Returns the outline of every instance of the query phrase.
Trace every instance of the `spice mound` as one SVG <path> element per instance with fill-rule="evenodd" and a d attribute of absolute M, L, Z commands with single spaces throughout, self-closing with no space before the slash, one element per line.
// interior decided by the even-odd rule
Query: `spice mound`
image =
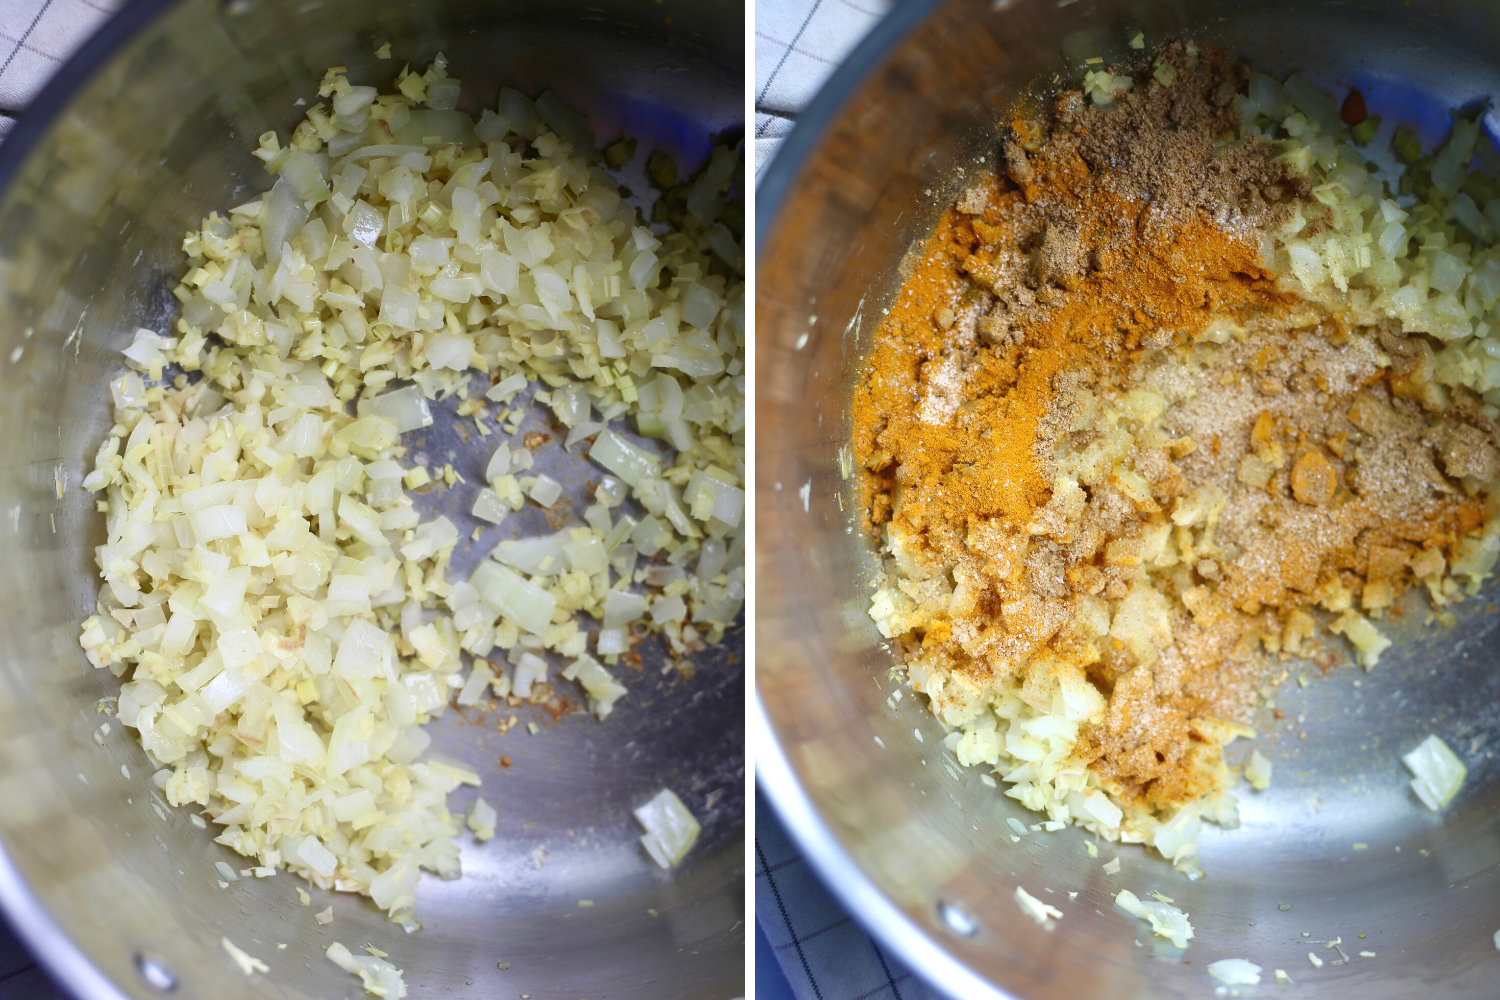
<path fill-rule="evenodd" d="M 1491 491 L 1500 469 L 1500 366 L 1486 348 L 1500 272 L 1488 243 L 1495 231 L 1440 152 L 1411 168 L 1423 188 L 1408 210 L 1370 173 L 1355 145 L 1375 135 L 1296 75 L 1283 83 L 1180 41 L 1133 69 L 1089 71 L 1082 89 L 1058 93 L 1045 114 L 1010 120 L 995 159 L 1003 168 L 963 191 L 916 254 L 878 333 L 854 402 L 854 440 L 867 528 L 879 544 L 885 570 L 869 613 L 898 648 L 910 682 L 951 730 L 947 743 L 963 764 L 992 770 L 1023 805 L 1115 840 L 1149 843 L 1193 878 L 1201 822 L 1237 826 L 1236 770 L 1226 764 L 1223 747 L 1253 733 L 1254 710 L 1298 659 L 1329 670 L 1349 651 L 1368 670 L 1390 643 L 1376 622 L 1402 612 L 1404 592 L 1420 587 L 1437 617 L 1480 586 L 1500 552 Z M 1462 119 L 1449 142 L 1468 164 L 1476 138 Z M 1269 763 L 1257 753 L 1255 788 L 1269 783 Z"/>

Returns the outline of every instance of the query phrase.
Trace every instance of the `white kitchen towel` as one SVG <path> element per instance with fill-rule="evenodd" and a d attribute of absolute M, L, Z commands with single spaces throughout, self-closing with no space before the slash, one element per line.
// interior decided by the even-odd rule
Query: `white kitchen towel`
<path fill-rule="evenodd" d="M 755 914 L 797 1000 L 941 1000 L 940 996 L 867 935 L 836 902 L 805 863 L 764 797 L 757 792 Z"/>
<path fill-rule="evenodd" d="M 52 75 L 95 29 L 123 4 L 125 0 L 0 0 L 0 140 L 11 130 L 15 119 L 30 103 Z"/>
<path fill-rule="evenodd" d="M 755 0 L 755 168 L 757 177 L 791 129 L 799 111 L 806 106 L 838 64 L 895 5 L 895 0 Z"/>

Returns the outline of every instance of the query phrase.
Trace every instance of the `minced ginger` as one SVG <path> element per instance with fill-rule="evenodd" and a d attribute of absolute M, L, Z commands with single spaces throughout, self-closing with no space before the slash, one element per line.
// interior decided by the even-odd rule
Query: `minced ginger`
<path fill-rule="evenodd" d="M 1194 877 L 1196 842 L 1200 822 L 1239 823 L 1223 747 L 1250 729 L 1257 696 L 1276 661 L 1301 657 L 1331 668 L 1343 637 L 1368 669 L 1389 643 L 1373 620 L 1399 612 L 1398 596 L 1420 584 L 1440 611 L 1487 575 L 1500 542 L 1492 526 L 1491 485 L 1500 471 L 1496 410 L 1469 388 L 1437 381 L 1430 340 L 1364 287 L 1310 287 L 1276 242 L 1316 228 L 1327 199 L 1303 159 L 1283 153 L 1239 119 L 1250 71 L 1190 44 L 1164 47 L 1150 75 L 1119 76 L 1059 95 L 1046 119 L 1015 118 L 1000 145 L 1003 170 L 965 189 L 916 255 L 878 333 L 854 403 L 854 442 L 867 524 L 889 559 L 870 614 L 898 647 L 910 681 L 952 731 L 947 742 L 962 763 L 992 768 L 1024 805 L 1115 839 L 1150 843 Z"/>

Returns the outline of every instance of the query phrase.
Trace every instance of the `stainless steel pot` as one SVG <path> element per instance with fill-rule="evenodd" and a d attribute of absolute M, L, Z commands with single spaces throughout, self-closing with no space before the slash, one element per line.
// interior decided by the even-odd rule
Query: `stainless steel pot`
<path fill-rule="evenodd" d="M 1371 675 L 1348 668 L 1274 694 L 1286 720 L 1261 719 L 1258 746 L 1277 763 L 1273 787 L 1242 801 L 1242 829 L 1206 832 L 1200 847 L 1207 877 L 1193 884 L 1138 848 L 1120 848 L 1121 874 L 1102 872 L 1113 845 L 1091 860 L 1079 829 L 1012 840 L 1005 819 L 1036 820 L 942 750 L 942 729 L 915 697 L 889 708 L 891 655 L 867 616 L 871 558 L 853 528 L 859 493 L 840 471 L 851 393 L 876 325 L 899 282 L 897 264 L 957 190 L 956 170 L 994 153 L 996 113 L 1030 84 L 1075 71 L 1087 55 L 1122 56 L 1137 29 L 1153 40 L 1181 30 L 1228 46 L 1270 72 L 1307 71 L 1330 87 L 1361 85 L 1373 111 L 1418 125 L 1429 145 L 1451 125 L 1446 111 L 1500 93 L 1500 7 L 1475 3 L 1194 3 L 1026 0 L 914 0 L 898 7 L 851 56 L 804 115 L 758 187 L 757 384 L 757 703 L 751 722 L 759 781 L 812 864 L 883 946 L 954 998 L 1206 997 L 1215 989 L 1203 968 L 1219 958 L 1244 957 L 1264 967 L 1260 997 L 1492 997 L 1500 995 L 1500 868 L 1499 672 L 1495 607 L 1484 598 L 1464 604 L 1454 629 L 1410 627 Z M 1440 733 L 1470 767 L 1461 796 L 1440 816 L 1426 811 L 1410 792 L 1399 756 L 1431 732 Z M 1180 954 L 1111 904 L 1119 888 L 1162 891 L 1190 914 L 1197 938 Z M 1022 914 L 1012 895 L 1019 884 L 1066 914 L 1050 934 Z M 1273 986 L 1273 969 L 1285 969 L 1296 985 Z"/>
<path fill-rule="evenodd" d="M 628 186 L 646 193 L 639 167 L 650 148 L 666 149 L 688 170 L 704 161 L 713 137 L 743 130 L 743 5 L 733 0 L 526 2 L 443 0 L 420 4 L 358 0 L 143 0 L 128 7 L 68 63 L 0 148 L 0 349 L 7 361 L 0 398 L 0 605 L 6 625 L 0 638 L 0 905 L 51 972 L 80 998 L 361 996 L 361 985 L 322 957 L 329 941 L 380 947 L 404 970 L 411 996 L 728 998 L 744 992 L 743 633 L 695 661 L 696 674 L 662 673 L 660 657 L 624 674 L 631 693 L 605 724 L 575 712 L 529 736 L 524 725 L 502 737 L 492 717 L 448 715 L 435 729 L 436 747 L 477 767 L 502 820 L 490 844 L 463 843 L 463 880 L 425 879 L 417 894 L 425 929 L 409 938 L 361 898 L 317 893 L 311 907 L 299 906 L 292 875 L 242 880 L 220 889 L 214 862 L 244 863 L 155 796 L 144 751 L 116 723 L 100 748 L 95 702 L 118 691 L 114 677 L 87 667 L 75 639 L 98 589 L 91 548 L 103 541 L 103 523 L 79 483 L 109 421 L 106 385 L 135 326 L 166 330 L 175 314 L 170 289 L 184 266 L 180 233 L 268 185 L 251 151 L 260 132 L 294 126 L 330 64 L 386 86 L 403 63 L 424 64 L 442 50 L 465 85 L 461 108 L 477 112 L 507 83 L 535 94 L 548 87 L 590 115 L 601 139 L 638 135 L 642 148 Z M 704 823 L 700 843 L 674 873 L 660 872 L 639 847 L 632 810 L 665 785 L 678 792 Z M 444 416 L 420 445 L 480 483 L 488 449 L 441 432 Z M 456 489 L 429 499 L 468 535 L 470 497 Z M 224 936 L 271 967 L 267 975 L 242 976 L 219 945 Z M 581 498 L 587 471 L 552 450 L 553 473 Z M 498 533 L 457 554 L 456 572 L 466 573 Z M 538 511 L 505 529 L 512 534 L 547 528 Z M 312 914 L 332 902 L 334 922 L 321 926 Z M 381 63 L 372 53 L 389 39 L 395 60 Z"/>

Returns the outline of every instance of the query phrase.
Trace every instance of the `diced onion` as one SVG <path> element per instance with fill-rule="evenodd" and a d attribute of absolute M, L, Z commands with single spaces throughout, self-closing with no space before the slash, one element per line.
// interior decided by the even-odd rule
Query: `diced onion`
<path fill-rule="evenodd" d="M 244 975 L 249 976 L 257 972 L 264 974 L 270 971 L 269 967 L 262 961 L 253 957 L 237 946 L 226 937 L 221 937 L 221 946 Z"/>
<path fill-rule="evenodd" d="M 220 826 L 218 842 L 272 870 L 284 864 L 322 888 L 363 892 L 410 930 L 420 870 L 457 878 L 460 819 L 445 808 L 446 794 L 478 776 L 429 758 L 428 718 L 495 695 L 541 699 L 553 655 L 603 719 L 626 692 L 611 669 L 641 636 L 656 632 L 676 658 L 716 643 L 740 613 L 744 594 L 745 344 L 743 262 L 721 203 L 741 155 L 721 146 L 689 189 L 694 228 L 656 235 L 592 162 L 587 121 L 549 94 L 541 108 L 509 88 L 478 125 L 454 108 L 460 89 L 439 58 L 425 73 L 402 72 L 396 104 L 331 70 L 321 107 L 288 145 L 271 132 L 256 153 L 278 177 L 265 196 L 203 222 L 182 244 L 192 263 L 175 292 L 184 305 L 172 336 L 136 330 L 110 391 L 115 421 L 84 486 L 108 504 L 107 542 L 97 550 L 104 586 L 79 638 L 88 661 L 123 678 L 118 714 L 161 766 L 157 786 L 174 806 L 191 803 Z M 451 468 L 406 467 L 402 434 L 433 426 L 432 400 L 457 397 L 481 434 L 504 440 L 461 503 L 496 524 L 531 498 L 557 512 L 562 484 L 532 469 L 533 452 L 516 441 L 532 382 L 567 430 L 566 448 L 587 440 L 603 475 L 581 527 L 500 544 L 466 582 L 450 578 L 458 528 L 442 515 L 424 520 L 408 490 L 466 486 Z M 405 992 L 392 970 L 332 948 L 329 955 L 387 996 Z M 628 421 L 676 449 L 654 450 L 626 437 Z M 491 831 L 494 811 L 475 803 L 470 824 Z M 507 676 L 483 659 L 498 648 L 516 668 Z M 640 556 L 658 559 L 633 593 Z M 615 510 L 631 495 L 650 512 Z M 725 275 L 715 256 L 727 253 L 736 274 Z M 186 380 L 167 381 L 171 364 L 189 372 Z"/>
<path fill-rule="evenodd" d="M 611 674 L 590 657 L 582 656 L 563 671 L 562 676 L 566 679 L 579 681 L 588 693 L 590 701 L 590 709 L 602 720 L 609 715 L 615 702 L 627 693 L 627 689 L 617 683 Z"/>
<path fill-rule="evenodd" d="M 660 867 L 666 869 L 676 866 L 691 849 L 701 831 L 699 823 L 677 796 L 670 789 L 663 789 L 644 805 L 634 810 L 635 816 L 646 832 L 640 839 L 647 852 Z"/>
<path fill-rule="evenodd" d="M 629 443 L 613 431 L 607 430 L 599 434 L 589 452 L 589 457 L 620 477 L 627 485 L 636 486 L 643 478 L 655 475 L 659 469 L 660 463 L 656 457 Z"/>
<path fill-rule="evenodd" d="M 399 1000 L 408 994 L 402 976 L 402 971 L 383 959 L 373 956 L 356 956 L 340 943 L 335 942 L 326 949 L 326 956 L 342 969 L 361 978 L 366 992 L 383 1000 Z"/>
<path fill-rule="evenodd" d="M 606 596 L 603 623 L 605 629 L 617 627 L 634 620 L 644 614 L 648 601 L 646 596 L 618 590 L 611 590 Z"/>
<path fill-rule="evenodd" d="M 494 577 L 480 590 L 483 599 L 512 620 L 524 630 L 536 634 L 544 633 L 550 624 L 553 611 L 556 606 L 556 597 L 503 566 L 489 565 Z"/>
<path fill-rule="evenodd" d="M 429 363 L 435 368 L 445 368 L 461 371 L 469 367 L 470 357 L 473 351 L 473 343 L 466 337 L 448 333 L 439 333 L 429 343 L 426 349 Z"/>
<path fill-rule="evenodd" d="M 525 375 L 519 372 L 511 374 L 494 385 L 486 394 L 487 398 L 499 402 L 526 388 L 528 381 Z"/>
<path fill-rule="evenodd" d="M 1178 948 L 1186 948 L 1189 940 L 1193 938 L 1193 930 L 1186 914 L 1175 906 L 1155 900 L 1141 900 L 1128 890 L 1121 890 L 1115 900 L 1116 904 L 1132 915 L 1148 921 L 1156 935 L 1167 938 Z"/>
<path fill-rule="evenodd" d="M 495 810 L 482 798 L 476 798 L 468 815 L 467 822 L 469 829 L 475 833 L 476 839 L 482 842 L 492 839 L 495 833 L 495 826 L 498 816 Z"/>
<path fill-rule="evenodd" d="M 520 539 L 508 539 L 499 543 L 491 553 L 491 558 L 527 573 L 546 575 L 556 573 L 561 569 L 565 556 L 562 544 L 564 540 L 560 534 Z M 483 586 L 478 579 L 470 579 L 477 588 Z M 488 579 L 487 571 L 484 578 Z"/>
<path fill-rule="evenodd" d="M 228 505 L 219 505 L 190 514 L 189 519 L 196 540 L 201 543 L 242 536 L 246 530 L 246 516 L 244 511 L 236 507 Z"/>
<path fill-rule="evenodd" d="M 458 705 L 473 705 L 478 703 L 482 694 L 494 678 L 494 674 L 483 661 L 479 661 L 474 666 L 455 700 Z"/>
<path fill-rule="evenodd" d="M 265 199 L 265 220 L 262 226 L 262 238 L 268 262 L 273 266 L 279 264 L 283 247 L 307 220 L 309 213 L 304 201 L 295 194 L 288 178 L 282 176 L 272 187 Z"/>
<path fill-rule="evenodd" d="M 1245 766 L 1245 778 L 1257 791 L 1262 791 L 1269 787 L 1272 776 L 1272 765 L 1268 758 L 1258 751 L 1253 751 Z"/>
<path fill-rule="evenodd" d="M 530 698 L 534 683 L 545 680 L 547 673 L 547 662 L 531 653 L 524 653 L 516 665 L 512 687 L 512 693 L 521 698 Z"/>
<path fill-rule="evenodd" d="M 1227 985 L 1255 985 L 1259 983 L 1261 967 L 1243 959 L 1232 958 L 1212 962 L 1206 968 L 1211 977 Z"/>
<path fill-rule="evenodd" d="M 561 485 L 549 476 L 544 475 L 538 475 L 528 495 L 542 507 L 549 508 L 553 506 L 560 497 L 562 492 Z"/>
<path fill-rule="evenodd" d="M 1417 796 L 1427 808 L 1433 811 L 1440 811 L 1450 803 L 1461 787 L 1467 775 L 1467 768 L 1440 737 L 1430 735 L 1401 759 L 1414 776 L 1410 784 Z"/>
<path fill-rule="evenodd" d="M 398 144 L 419 145 L 425 148 L 449 144 L 472 145 L 476 142 L 472 120 L 465 114 L 450 109 L 412 110 L 408 122 L 396 131 L 395 138 Z"/>
<path fill-rule="evenodd" d="M 428 402 L 417 386 L 404 387 L 361 401 L 359 413 L 383 417 L 393 422 L 399 434 L 431 426 L 433 419 Z"/>
<path fill-rule="evenodd" d="M 331 877 L 337 865 L 337 858 L 321 844 L 316 837 L 309 835 L 301 839 L 294 853 L 294 858 L 324 877 Z"/>
<path fill-rule="evenodd" d="M 1053 925 L 1053 921 L 1063 916 L 1062 912 L 1057 908 L 1045 903 L 1028 893 L 1023 887 L 1017 886 L 1014 897 L 1023 912 L 1044 927 L 1050 930 Z M 1022 834 L 1026 832 L 1025 826 L 1012 817 L 1011 822 L 1020 826 Z"/>
<path fill-rule="evenodd" d="M 617 626 L 602 628 L 598 635 L 596 648 L 599 655 L 615 655 L 629 652 L 629 636 L 627 628 Z"/>
<path fill-rule="evenodd" d="M 483 488 L 476 497 L 471 513 L 477 518 L 495 524 L 500 524 L 511 510 L 510 506 L 497 495 L 493 489 Z"/>

